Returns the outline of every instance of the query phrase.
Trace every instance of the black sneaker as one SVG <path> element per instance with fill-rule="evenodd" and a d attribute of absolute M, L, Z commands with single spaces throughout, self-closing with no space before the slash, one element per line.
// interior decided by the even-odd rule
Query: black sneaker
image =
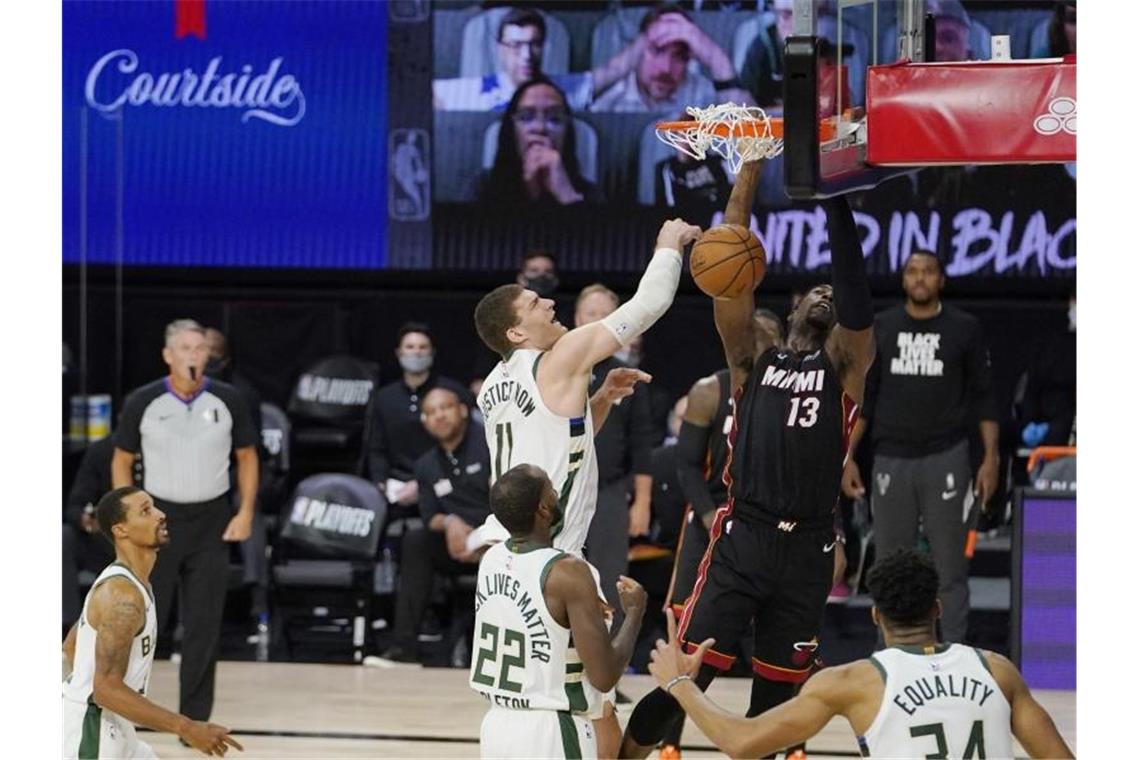
<path fill-rule="evenodd" d="M 398 645 L 392 645 L 379 656 L 371 656 L 365 657 L 363 662 L 364 666 L 385 668 L 398 667 L 419 667 L 421 664 L 417 653 Z"/>

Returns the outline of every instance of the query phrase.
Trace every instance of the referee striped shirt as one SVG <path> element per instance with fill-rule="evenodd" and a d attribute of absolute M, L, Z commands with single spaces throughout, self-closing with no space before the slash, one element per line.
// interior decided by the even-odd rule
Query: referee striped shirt
<path fill-rule="evenodd" d="M 215 499 L 230 491 L 230 463 L 232 450 L 257 445 L 257 435 L 249 410 L 235 388 L 223 382 L 207 377 L 198 391 L 188 400 L 175 394 L 167 377 L 136 389 L 126 399 L 119 427 L 115 435 L 115 447 L 131 453 L 141 453 L 144 475 L 142 488 L 156 498 L 175 503 L 198 503 Z"/>

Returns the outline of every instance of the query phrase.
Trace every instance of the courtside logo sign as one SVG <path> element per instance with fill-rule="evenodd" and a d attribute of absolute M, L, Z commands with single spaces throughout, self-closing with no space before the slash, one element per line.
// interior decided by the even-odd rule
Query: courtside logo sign
<path fill-rule="evenodd" d="M 85 100 L 90 107 L 104 113 L 116 113 L 127 107 L 172 107 L 238 109 L 242 123 L 257 120 L 278 126 L 290 127 L 299 123 L 305 116 L 305 97 L 300 81 L 286 70 L 283 57 L 279 56 L 259 66 L 249 63 L 227 68 L 222 56 L 213 56 L 203 67 L 169 71 L 152 71 L 133 49 L 119 48 L 105 53 L 89 69 L 85 84 Z M 175 39 L 192 36 L 206 39 L 205 0 L 175 0 Z"/>

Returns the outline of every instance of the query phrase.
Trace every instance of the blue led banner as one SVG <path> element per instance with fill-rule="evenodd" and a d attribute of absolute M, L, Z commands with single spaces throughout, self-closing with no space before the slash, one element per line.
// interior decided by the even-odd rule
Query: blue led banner
<path fill-rule="evenodd" d="M 77 263 L 85 246 L 89 263 L 113 263 L 120 246 L 125 264 L 153 266 L 380 268 L 387 267 L 387 5 L 382 2 L 206 0 L 73 0 L 63 4 L 63 261 Z"/>

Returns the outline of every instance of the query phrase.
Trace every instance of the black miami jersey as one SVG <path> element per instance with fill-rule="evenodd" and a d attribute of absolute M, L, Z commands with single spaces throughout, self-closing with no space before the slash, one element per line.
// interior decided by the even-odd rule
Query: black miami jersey
<path fill-rule="evenodd" d="M 823 349 L 807 353 L 772 347 L 761 354 L 735 400 L 735 423 L 730 439 L 731 453 L 729 471 L 733 513 L 785 521 L 823 521 L 831 517 L 837 501 L 850 431 L 857 417 L 857 406 L 843 390 L 839 374 Z"/>

